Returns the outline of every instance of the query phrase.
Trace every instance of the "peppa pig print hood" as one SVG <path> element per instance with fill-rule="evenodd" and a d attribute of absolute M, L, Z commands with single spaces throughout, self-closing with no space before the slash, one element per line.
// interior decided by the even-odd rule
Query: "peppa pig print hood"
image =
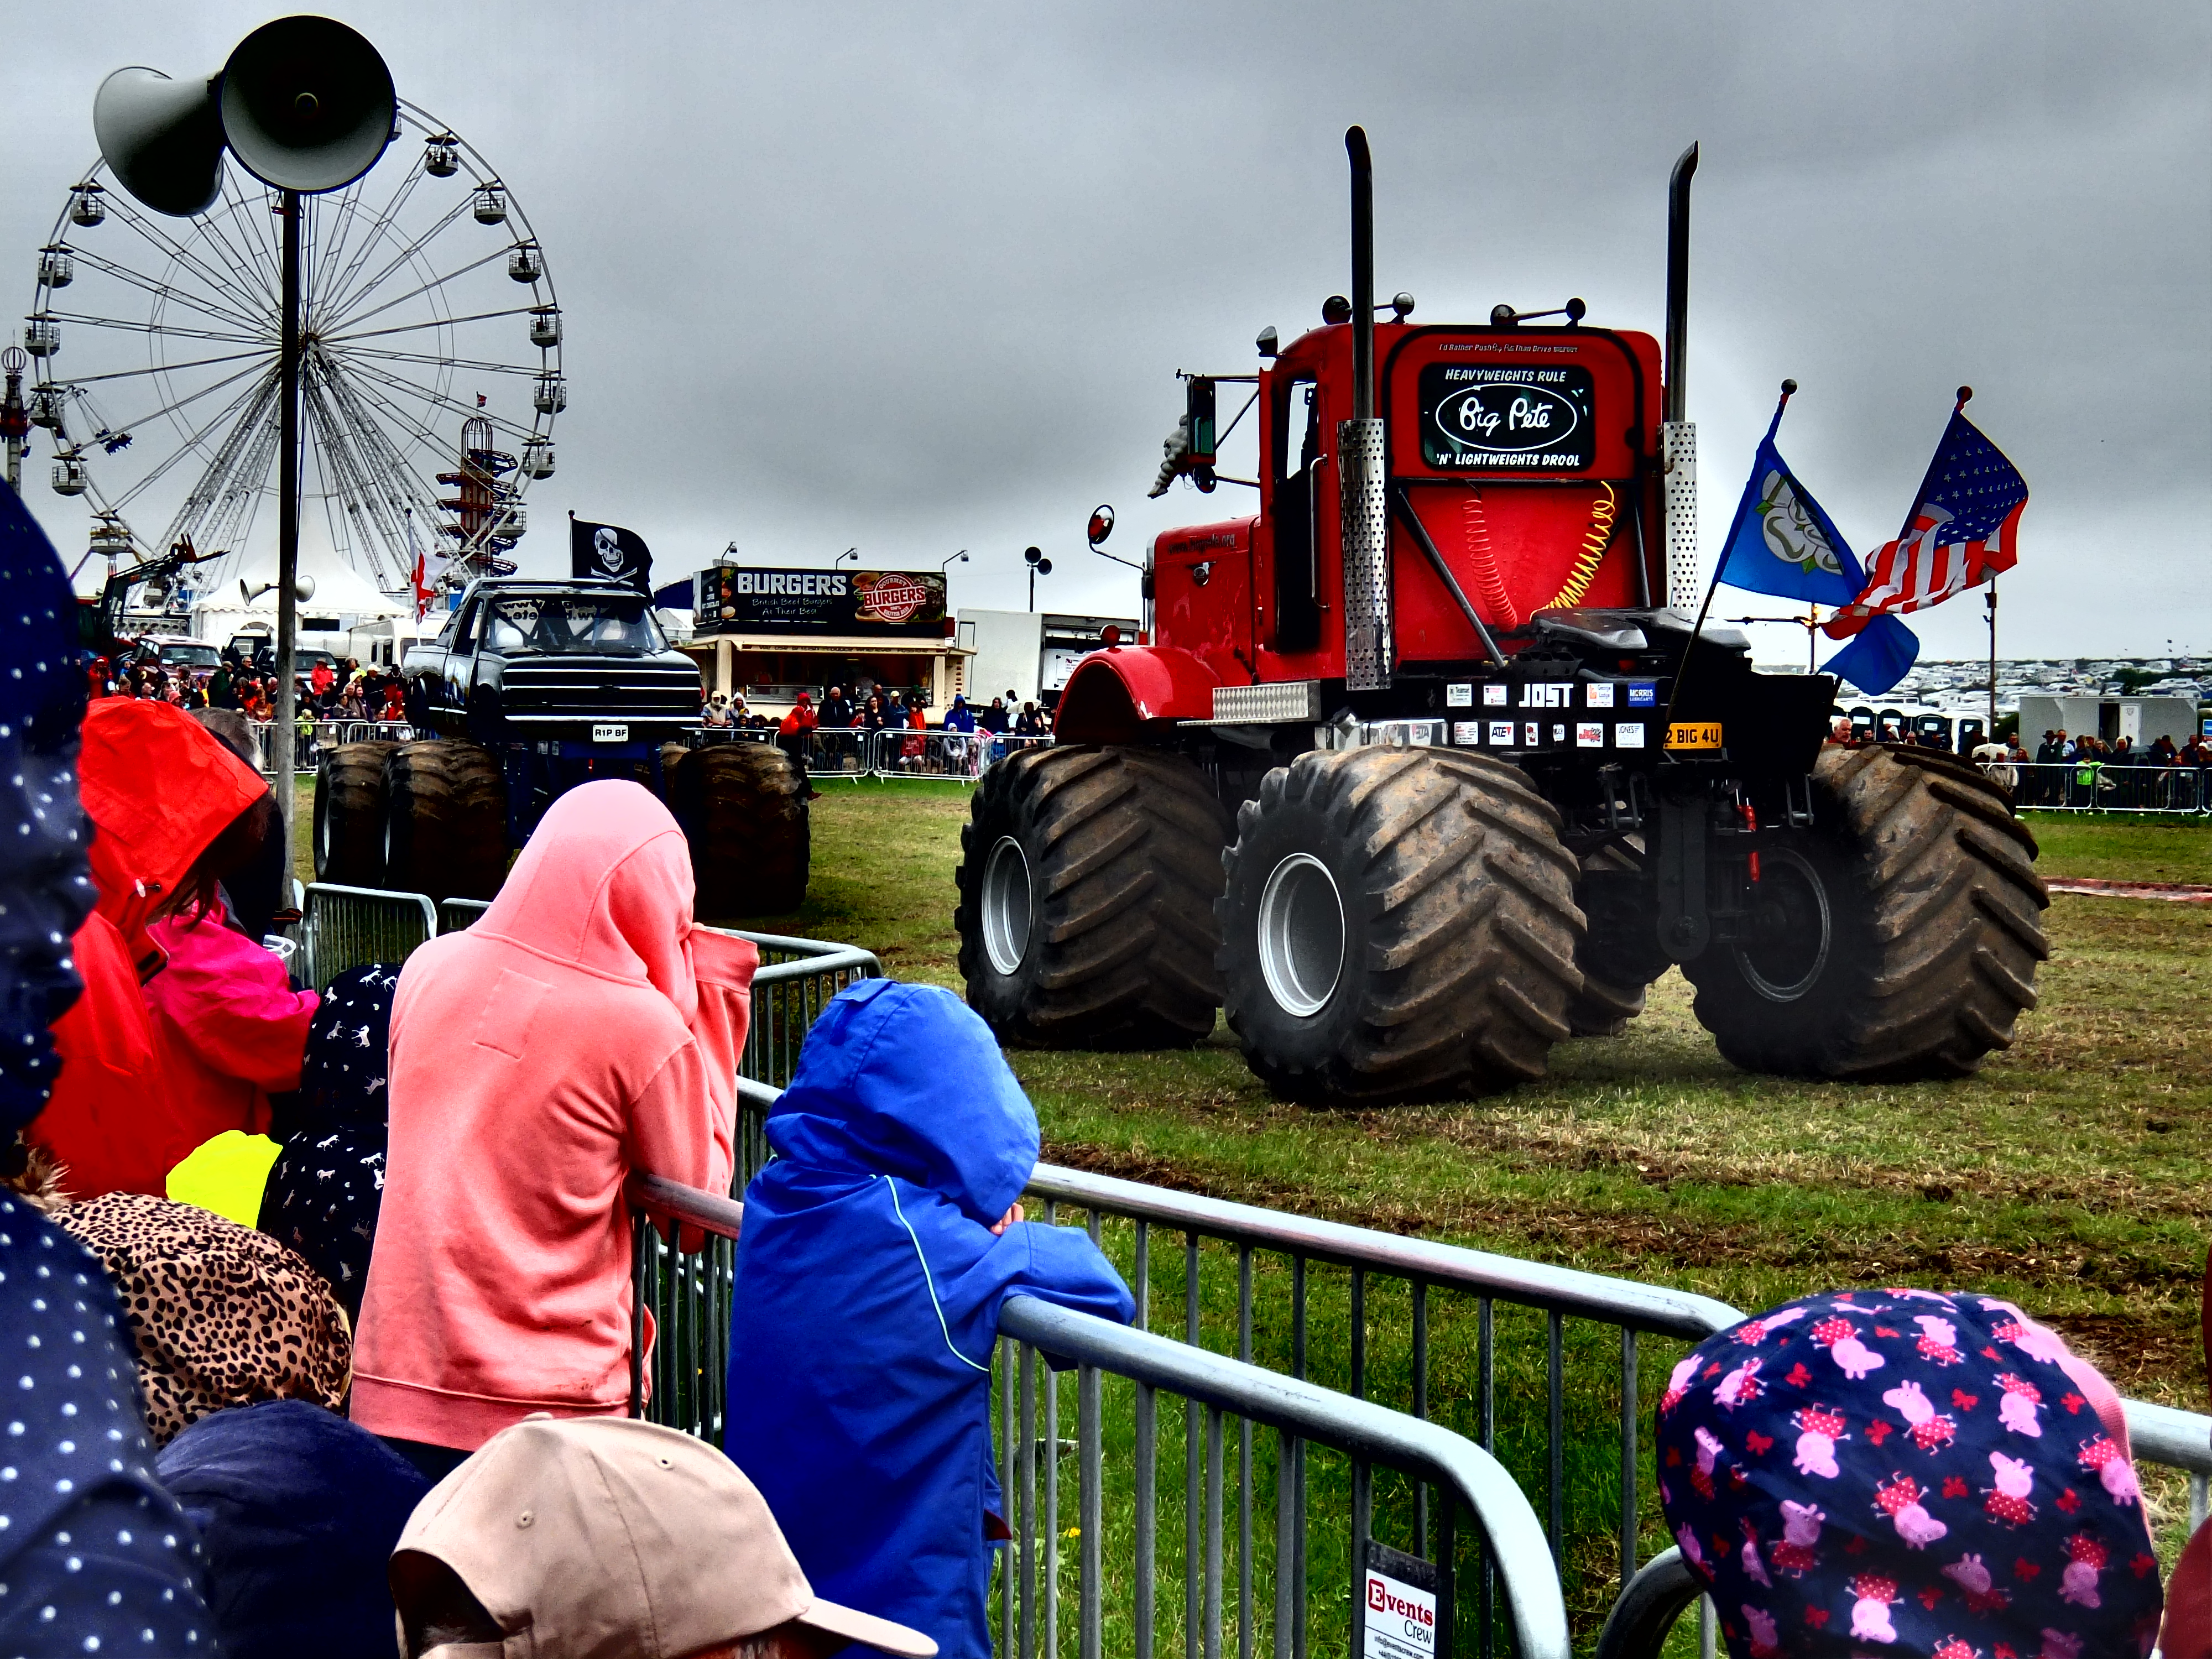
<path fill-rule="evenodd" d="M 1675 1366 L 1657 1409 L 1656 1444 L 1662 1509 L 1678 1547 L 1713 1598 L 1734 1659 L 1841 1659 L 1875 1651 L 1889 1659 L 2076 1659 L 2149 1653 L 2161 1604 L 2160 1582 L 2117 1398 L 2101 1376 L 2014 1304 L 1973 1294 L 1894 1289 L 1827 1293 L 1787 1304 L 1711 1337 Z"/>

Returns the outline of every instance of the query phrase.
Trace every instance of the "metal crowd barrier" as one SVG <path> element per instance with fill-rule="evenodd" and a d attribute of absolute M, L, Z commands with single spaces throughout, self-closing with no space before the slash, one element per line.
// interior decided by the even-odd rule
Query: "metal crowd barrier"
<path fill-rule="evenodd" d="M 299 931 L 299 979 L 307 988 L 320 991 L 342 972 L 375 963 L 398 963 L 440 931 L 437 907 L 424 895 L 311 882 L 305 887 Z"/>
<path fill-rule="evenodd" d="M 2001 769 L 2014 775 L 2014 805 L 2020 809 L 2051 811 L 2202 815 L 2212 811 L 2212 788 L 2207 788 L 2207 770 L 2195 767 L 2085 765 L 2070 763 L 2015 763 Z"/>
<path fill-rule="evenodd" d="M 1639 1447 L 1640 1423 L 1682 1348 L 1741 1322 L 1741 1311 L 1711 1297 L 1040 1164 L 1025 1195 L 1054 1220 L 1076 1212 L 1115 1257 L 1138 1299 L 1137 1328 L 1152 1329 L 1156 1285 L 1170 1303 L 1158 1330 L 1182 1340 L 1444 1424 L 1501 1461 L 1534 1503 L 1570 1600 L 1593 1623 L 1636 1578 L 1644 1548 L 1668 1545 Z M 2204 1517 L 2212 1473 L 2212 1418 L 2130 1401 L 2125 1403 L 2137 1461 L 2185 1472 L 2192 1526 Z M 1386 1508 L 1419 1553 L 1427 1553 L 1443 1520 L 1425 1486 L 1386 1492 Z M 1187 1496 L 1199 1490 L 1201 1426 L 1193 1407 L 1183 1431 Z M 1487 1599 L 1473 1609 L 1474 1650 L 1489 1656 L 1501 1636 Z M 1239 1432 L 1231 1457 L 1240 1495 L 1253 1483 L 1255 1468 L 1249 1435 Z M 741 1110 L 763 1116 L 779 1091 L 740 1078 Z M 1248 1500 L 1239 1496 L 1238 1559 L 1249 1559 Z M 1186 1551 L 1200 1549 L 1194 1501 L 1185 1506 Z M 1704 1613 L 1701 1650 L 1712 1652 L 1713 1629 Z M 1645 1338 L 1673 1339 L 1662 1352 Z"/>
<path fill-rule="evenodd" d="M 1364 1652 L 1369 1594 L 1337 1595 L 1326 1575 L 1320 1612 L 1333 1626 L 1314 1639 L 1311 1558 L 1341 1539 L 1362 1589 L 1379 1571 L 1396 1582 L 1430 1654 L 1451 1654 L 1453 1625 L 1479 1576 L 1486 1611 L 1494 1595 L 1515 1651 L 1528 1659 L 1566 1659 L 1571 1650 L 1554 1564 L 1534 1513 L 1513 1480 L 1491 1455 L 1443 1427 L 1239 1360 L 1021 1296 L 1004 1304 L 994 1377 L 1000 1478 L 1012 1537 L 997 1578 L 1000 1652 L 1028 1659 L 1062 1652 L 1061 1617 L 1071 1611 L 1081 1659 L 1099 1659 L 1107 1647 L 1152 1659 L 1162 1633 L 1158 1588 L 1164 1564 L 1180 1570 L 1184 1652 L 1218 1659 L 1228 1632 L 1249 1659 L 1264 1634 L 1274 1659 L 1303 1659 L 1310 1650 Z M 669 1393 L 726 1364 L 730 1310 L 722 1305 L 680 1304 L 676 1323 L 660 1322 L 647 1391 L 641 1314 L 633 1315 L 631 1413 L 702 1433 Z M 647 1175 L 633 1180 L 628 1195 L 645 1238 L 653 1224 L 701 1231 L 727 1251 L 741 1230 L 742 1205 Z M 1438 1497 L 1434 1557 L 1394 1551 L 1374 1537 L 1373 1486 L 1378 1467 L 1417 1482 Z M 1181 1496 L 1188 1543 L 1162 1562 L 1161 1394 L 1182 1400 L 1190 1451 L 1203 1419 L 1205 1485 L 1164 1494 L 1170 1520 Z M 1075 1526 L 1062 1529 L 1060 1412 L 1066 1378 L 1054 1369 L 1074 1370 Z M 1343 1499 L 1341 1522 L 1317 1528 L 1310 1462 L 1316 1452 L 1342 1464 L 1346 1478 L 1325 1488 Z M 1273 1431 L 1264 1482 L 1274 1525 L 1255 1540 L 1254 1431 Z M 1225 1443 L 1238 1443 L 1236 1553 L 1226 1559 Z M 1067 1609 L 1060 1556 L 1065 1538 L 1077 1540 L 1073 1608 Z M 653 1253 L 640 1251 L 636 1310 L 647 1304 Z M 1461 1510 L 1474 1521 L 1474 1536 L 1459 1547 Z M 689 1336 L 696 1358 L 667 1363 Z"/>
<path fill-rule="evenodd" d="M 371 741 L 407 742 L 416 740 L 415 728 L 408 723 L 365 720 L 319 720 L 295 727 L 294 737 L 294 764 L 295 773 L 313 774 L 321 753 L 343 744 Z M 255 744 L 258 768 L 266 775 L 274 775 L 278 728 L 274 722 L 247 721 Z"/>
<path fill-rule="evenodd" d="M 871 771 L 877 777 L 926 777 L 973 781 L 998 761 L 1019 749 L 1050 745 L 1050 736 L 1018 736 L 979 731 L 970 733 L 883 728 L 872 734 Z"/>

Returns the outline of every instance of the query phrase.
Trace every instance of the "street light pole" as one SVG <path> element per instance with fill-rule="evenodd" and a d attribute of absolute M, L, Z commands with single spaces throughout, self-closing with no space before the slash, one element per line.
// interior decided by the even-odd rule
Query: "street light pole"
<path fill-rule="evenodd" d="M 288 871 L 295 817 L 295 665 L 300 519 L 301 194 L 289 188 L 282 192 L 282 325 L 280 362 L 280 480 L 276 663 L 277 678 L 275 790 L 284 826 Z"/>

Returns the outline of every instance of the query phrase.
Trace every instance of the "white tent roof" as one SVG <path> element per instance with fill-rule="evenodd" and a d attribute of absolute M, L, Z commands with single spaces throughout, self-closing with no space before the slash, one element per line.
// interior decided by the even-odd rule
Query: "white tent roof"
<path fill-rule="evenodd" d="M 390 599 L 330 549 L 302 537 L 299 565 L 301 573 L 312 577 L 316 584 L 313 597 L 299 606 L 301 615 L 350 616 L 359 623 L 412 614 L 408 601 Z M 249 605 L 243 601 L 237 582 L 241 576 L 249 590 L 275 580 L 276 559 L 273 551 L 255 568 L 244 569 L 193 603 L 193 617 L 228 617 L 234 623 L 257 618 L 266 620 L 273 629 L 278 596 L 273 588 L 256 598 Z"/>

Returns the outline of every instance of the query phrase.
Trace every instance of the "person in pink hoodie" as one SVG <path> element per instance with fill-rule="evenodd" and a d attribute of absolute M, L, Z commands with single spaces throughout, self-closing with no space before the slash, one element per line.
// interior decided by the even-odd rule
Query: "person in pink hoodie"
<path fill-rule="evenodd" d="M 408 959 L 395 994 L 390 1029 L 388 1164 L 356 1339 L 351 1416 L 438 1480 L 501 1430 L 539 1411 L 560 1417 L 617 1414 L 628 1409 L 632 1250 L 623 1189 L 630 1173 L 646 1170 L 695 1187 L 724 1192 L 732 1180 L 736 1066 L 744 1039 L 756 952 L 750 944 L 693 927 L 693 882 L 685 839 L 666 808 L 638 784 L 608 779 L 574 788 L 549 809 L 490 908 L 471 929 L 433 940 Z"/>

